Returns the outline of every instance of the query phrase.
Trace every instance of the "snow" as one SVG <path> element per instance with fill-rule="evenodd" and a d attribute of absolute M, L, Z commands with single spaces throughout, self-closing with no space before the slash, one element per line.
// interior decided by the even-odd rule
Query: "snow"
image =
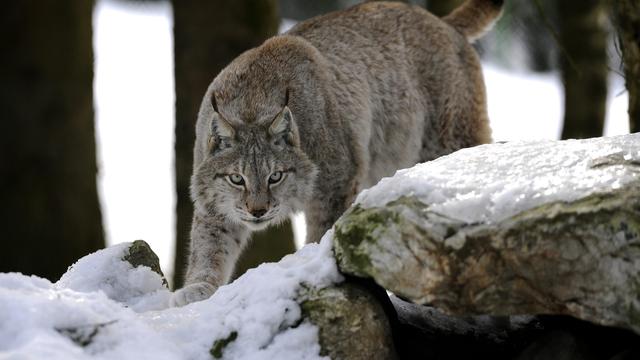
<path fill-rule="evenodd" d="M 563 109 L 563 95 L 561 82 L 557 74 L 540 74 L 536 75 L 524 73 L 516 74 L 508 72 L 489 64 L 483 64 L 483 70 L 487 91 L 487 104 L 491 128 L 494 141 L 503 141 L 545 139 L 559 139 L 561 132 Z"/>
<path fill-rule="evenodd" d="M 309 322 L 301 322 L 301 310 L 296 300 L 302 286 L 321 288 L 342 281 L 331 252 L 331 233 L 327 233 L 320 244 L 308 245 L 277 263 L 268 263 L 251 270 L 231 284 L 221 287 L 210 299 L 178 308 L 167 308 L 168 300 L 171 293 L 162 286 L 161 278 L 146 267 L 133 268 L 130 264 L 121 260 L 130 244 L 126 243 L 113 246 L 82 258 L 56 283 L 15 273 L 0 273 L 0 351 L 0 359 L 212 359 L 210 352 L 215 340 L 227 338 L 235 332 L 238 337 L 226 346 L 222 354 L 224 359 L 320 359 L 317 328 Z M 85 341 L 89 344 L 83 347 L 75 342 Z"/>
<path fill-rule="evenodd" d="M 562 201 L 569 202 L 591 194 L 619 188 L 631 182 L 640 180 L 640 169 L 636 166 L 624 166 L 623 163 L 640 164 L 640 133 L 584 140 L 550 141 L 519 141 L 501 144 L 484 145 L 458 151 L 430 162 L 417 165 L 412 168 L 397 171 L 394 176 L 382 179 L 377 185 L 360 193 L 355 201 L 365 207 L 382 206 L 403 196 L 414 196 L 429 205 L 429 210 L 467 223 L 497 222 L 519 213 L 546 203 Z"/>
<path fill-rule="evenodd" d="M 494 141 L 533 140 L 555 140 L 560 138 L 564 114 L 563 87 L 558 73 L 542 73 L 510 72 L 490 64 L 483 63 L 483 71 L 487 93 L 487 104 L 491 128 Z M 623 79 L 614 74 L 609 83 L 609 87 L 604 132 L 605 136 L 621 135 L 629 133 L 628 114 L 628 94 L 625 90 Z"/>
<path fill-rule="evenodd" d="M 135 311 L 145 311 L 166 308 L 169 303 L 170 292 L 164 287 L 162 276 L 144 267 L 133 268 L 131 264 L 120 259 L 127 255 L 130 243 L 123 243 L 104 249 L 100 250 L 93 255 L 84 257 L 76 262 L 55 284 L 56 289 L 68 289 L 80 292 L 93 292 L 102 291 L 107 297 L 123 304 Z"/>

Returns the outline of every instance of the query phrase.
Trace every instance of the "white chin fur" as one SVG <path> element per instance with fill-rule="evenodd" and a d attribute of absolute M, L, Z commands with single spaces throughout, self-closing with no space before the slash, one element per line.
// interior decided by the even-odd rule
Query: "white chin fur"
<path fill-rule="evenodd" d="M 251 230 L 256 231 L 265 229 L 270 225 L 275 223 L 272 218 L 271 220 L 258 223 L 247 221 L 243 221 L 241 222 Z"/>

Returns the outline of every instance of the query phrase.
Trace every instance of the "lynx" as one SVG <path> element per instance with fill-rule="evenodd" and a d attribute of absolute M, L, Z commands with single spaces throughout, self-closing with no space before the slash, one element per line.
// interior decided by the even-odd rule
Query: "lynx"
<path fill-rule="evenodd" d="M 191 191 L 194 209 L 186 285 L 172 296 L 172 305 L 179 306 L 206 298 L 227 281 L 238 257 L 251 232 L 282 221 L 293 212 L 305 211 L 309 242 L 317 242 L 352 202 L 356 194 L 399 169 L 436 158 L 462 148 L 490 142 L 484 83 L 478 58 L 470 43 L 488 29 L 500 15 L 502 0 L 470 0 L 441 20 L 420 7 L 394 2 L 369 2 L 302 22 L 283 35 L 273 37 L 259 46 L 240 55 L 215 78 L 206 92 L 197 118 Z"/>

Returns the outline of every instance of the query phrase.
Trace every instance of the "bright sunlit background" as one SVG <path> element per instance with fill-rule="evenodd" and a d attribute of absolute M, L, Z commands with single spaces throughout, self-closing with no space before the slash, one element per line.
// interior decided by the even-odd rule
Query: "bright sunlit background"
<path fill-rule="evenodd" d="M 160 258 L 162 268 L 172 273 L 173 246 L 175 227 L 175 197 L 173 167 L 174 117 L 174 104 L 173 57 L 171 7 L 167 2 L 132 5 L 108 1 L 97 1 L 94 13 L 94 52 L 95 60 L 94 91 L 99 175 L 98 179 L 99 193 L 103 211 L 103 219 L 108 244 L 144 239 L 149 243 Z"/>
<path fill-rule="evenodd" d="M 108 245 L 142 238 L 148 242 L 160 258 L 161 266 L 170 279 L 173 271 L 175 220 L 175 195 L 173 165 L 174 119 L 174 101 L 172 19 L 171 8 L 169 2 L 151 2 L 131 5 L 110 0 L 98 0 L 94 11 L 95 99 L 99 176 L 99 190 Z M 492 65 L 484 65 L 488 99 L 489 113 L 495 141 L 546 139 L 559 139 L 563 113 L 562 84 L 555 74 L 510 73 Z M 622 78 L 611 78 L 605 132 L 607 136 L 628 133 L 627 96 Z M 297 245 L 302 244 L 304 237 L 304 221 L 301 215 L 294 218 L 294 231 Z M 282 30 L 289 27 L 292 22 L 283 22 Z"/>

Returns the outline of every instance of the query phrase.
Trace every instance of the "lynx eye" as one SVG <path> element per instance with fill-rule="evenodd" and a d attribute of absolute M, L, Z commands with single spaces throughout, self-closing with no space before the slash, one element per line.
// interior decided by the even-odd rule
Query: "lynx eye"
<path fill-rule="evenodd" d="M 280 171 L 276 171 L 270 175 L 268 180 L 269 184 L 275 184 L 281 181 L 283 177 L 283 173 Z"/>
<path fill-rule="evenodd" d="M 242 186 L 245 184 L 244 178 L 239 174 L 230 174 L 232 175 L 228 175 L 228 179 L 233 185 Z"/>

